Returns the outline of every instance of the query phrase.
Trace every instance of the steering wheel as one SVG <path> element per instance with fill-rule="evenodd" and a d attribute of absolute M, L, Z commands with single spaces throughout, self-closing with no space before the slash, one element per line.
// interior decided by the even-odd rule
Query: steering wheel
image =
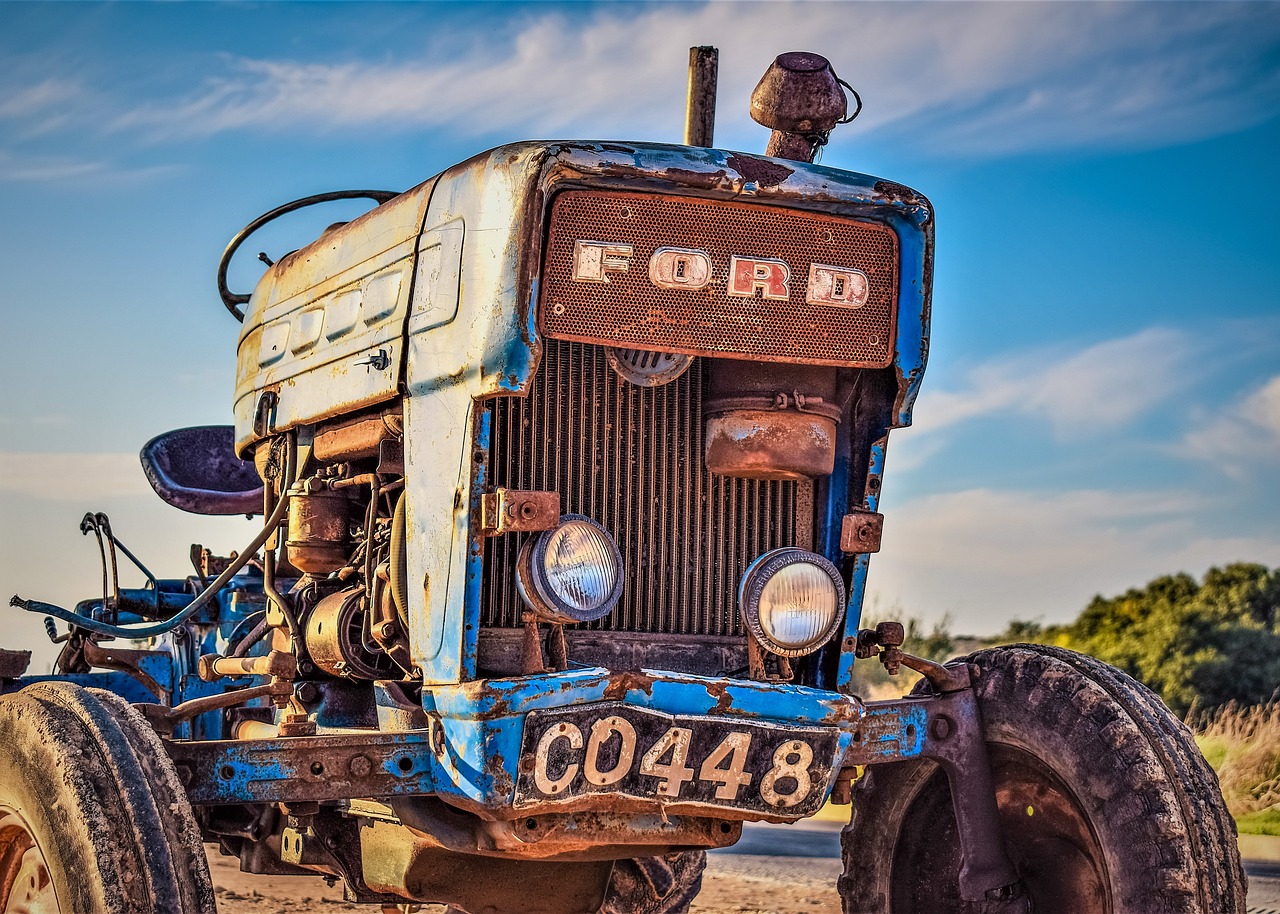
<path fill-rule="evenodd" d="M 245 313 L 241 306 L 250 300 L 250 294 L 232 293 L 227 286 L 227 274 L 231 260 L 245 240 L 268 223 L 286 214 L 312 205 L 344 199 L 373 199 L 380 205 L 399 195 L 398 191 L 364 190 L 344 190 L 312 195 L 285 204 L 265 213 L 246 225 L 231 241 L 223 253 L 218 266 L 217 277 L 218 290 L 225 307 L 239 321 L 243 321 Z"/>

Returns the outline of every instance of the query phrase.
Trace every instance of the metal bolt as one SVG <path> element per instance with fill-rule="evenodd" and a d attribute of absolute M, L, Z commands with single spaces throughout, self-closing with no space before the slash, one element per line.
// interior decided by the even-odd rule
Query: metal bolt
<path fill-rule="evenodd" d="M 295 690 L 295 694 L 300 701 L 304 703 L 309 703 L 313 702 L 318 698 L 319 692 L 318 688 L 315 683 L 309 682 L 303 682 L 298 685 Z"/>
<path fill-rule="evenodd" d="M 363 778 L 368 776 L 372 771 L 372 762 L 367 756 L 358 754 L 350 759 L 348 768 L 351 775 L 358 778 Z"/>
<path fill-rule="evenodd" d="M 952 720 L 945 716 L 939 716 L 932 721 L 930 729 L 932 736 L 939 741 L 946 740 L 952 733 L 954 729 Z"/>

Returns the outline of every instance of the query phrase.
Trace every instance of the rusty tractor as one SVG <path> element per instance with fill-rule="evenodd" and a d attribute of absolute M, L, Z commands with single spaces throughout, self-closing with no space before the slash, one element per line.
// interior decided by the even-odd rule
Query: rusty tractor
<path fill-rule="evenodd" d="M 105 914 L 215 911 L 204 844 L 237 858 L 243 871 L 340 879 L 350 900 L 389 907 L 435 901 L 472 914 L 667 913 L 685 911 L 699 888 L 706 850 L 734 844 L 745 822 L 795 823 L 828 803 L 851 805 L 839 891 L 848 914 L 1243 914 L 1245 882 L 1217 782 L 1183 727 L 1147 689 L 1088 657 L 1033 644 L 994 647 L 944 665 L 904 653 L 902 625 L 860 626 L 890 430 L 908 425 L 927 359 L 935 216 L 928 199 L 902 184 L 814 164 L 815 154 L 862 103 L 818 54 L 781 54 L 751 96 L 751 116 L 773 132 L 764 156 L 712 147 L 716 52 L 693 48 L 686 143 L 524 142 L 489 150 L 404 192 L 344 191 L 298 200 L 257 218 L 228 245 L 217 278 L 224 304 L 241 323 L 233 426 L 177 429 L 142 449 L 143 469 L 162 500 L 191 513 L 261 515 L 261 532 L 229 557 L 193 546 L 193 574 L 121 588 L 117 564 L 135 560 L 100 513 L 83 521 L 103 551 L 104 593 L 68 609 L 17 597 L 63 644 L 54 675 L 28 675 L 17 652 L 0 653 L 0 911 Z M 282 213 L 351 196 L 377 205 L 268 266 L 251 295 L 228 289 L 227 265 L 249 235 Z M 918 671 L 921 683 L 900 700 L 863 701 L 853 691 L 855 661 Z"/>

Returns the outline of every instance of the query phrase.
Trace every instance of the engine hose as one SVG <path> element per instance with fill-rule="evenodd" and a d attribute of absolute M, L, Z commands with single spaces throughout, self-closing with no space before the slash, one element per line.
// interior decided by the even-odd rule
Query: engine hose
<path fill-rule="evenodd" d="M 248 563 L 282 522 L 289 503 L 288 487 L 283 487 L 282 495 L 261 531 L 239 556 L 232 560 L 226 569 L 182 611 L 167 620 L 147 625 L 135 626 L 119 626 L 94 620 L 58 606 L 37 601 L 28 601 L 14 594 L 9 605 L 31 612 L 55 617 L 87 631 L 108 636 L 135 640 L 149 638 L 169 632 L 193 617 L 218 594 L 221 589 Z"/>
<path fill-rule="evenodd" d="M 253 646 L 264 637 L 268 630 L 265 613 L 260 613 L 261 617 L 246 635 L 241 638 L 229 638 L 230 643 L 235 646 L 229 656 L 233 658 L 244 657 Z M 233 636 L 239 632 L 232 632 Z"/>
<path fill-rule="evenodd" d="M 401 493 L 393 513 L 390 546 L 390 563 L 389 574 L 392 598 L 398 615 L 402 624 L 407 630 L 408 626 L 407 524 L 406 511 L 407 491 Z"/>

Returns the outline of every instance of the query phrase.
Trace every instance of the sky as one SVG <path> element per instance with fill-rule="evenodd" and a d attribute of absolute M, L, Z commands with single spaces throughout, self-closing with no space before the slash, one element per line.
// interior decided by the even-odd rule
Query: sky
<path fill-rule="evenodd" d="M 912 427 L 891 435 L 882 504 L 887 520 L 882 552 L 871 560 L 869 615 L 949 619 L 960 632 L 993 633 L 1013 619 L 1069 621 L 1097 594 L 1114 594 L 1163 574 L 1243 560 L 1280 566 L 1280 32 L 1276 3 L 911 3 L 0 4 L 0 384 L 0 591 L 68 605 L 99 592 L 96 545 L 77 531 L 85 510 L 108 511 L 117 534 L 161 577 L 185 575 L 189 543 L 236 550 L 255 532 L 246 520 L 197 518 L 164 505 L 147 487 L 136 454 L 148 439 L 173 427 L 230 423 L 237 324 L 219 303 L 213 275 L 229 238 L 256 214 L 306 194 L 341 188 L 405 189 L 484 149 L 518 139 L 680 140 L 689 46 L 711 44 L 721 49 L 716 146 L 760 152 L 768 134 L 746 116 L 749 91 L 776 53 L 802 49 L 823 53 L 864 98 L 864 114 L 833 134 L 822 164 L 876 175 L 922 190 L 938 211 L 931 359 Z M 249 292 L 262 268 L 251 253 L 281 255 L 355 210 L 338 206 L 272 227 L 232 269 L 232 288 Z M 50 651 L 38 619 L 3 607 L 0 644 Z"/>

